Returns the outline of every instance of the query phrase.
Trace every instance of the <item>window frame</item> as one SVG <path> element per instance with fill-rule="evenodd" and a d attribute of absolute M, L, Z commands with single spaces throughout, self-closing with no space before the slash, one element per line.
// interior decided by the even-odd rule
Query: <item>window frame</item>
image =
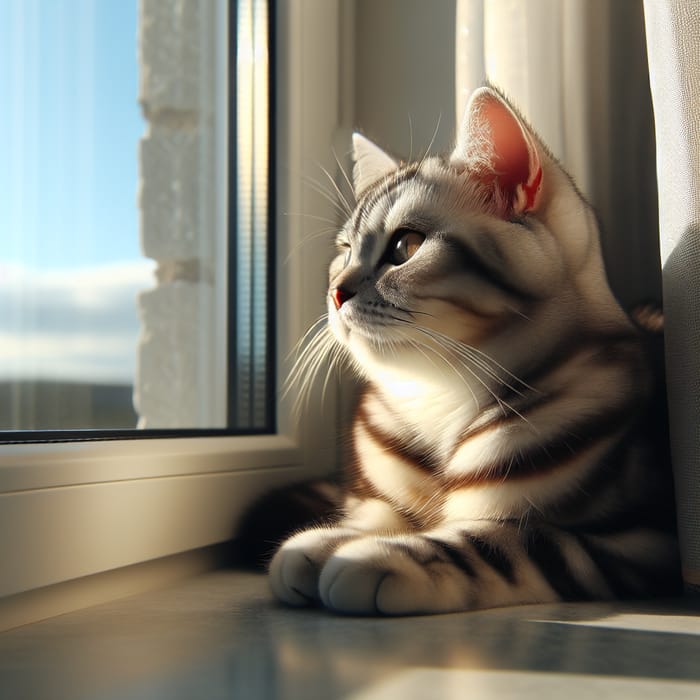
<path fill-rule="evenodd" d="M 324 474 L 335 467 L 337 402 L 331 392 L 322 408 L 315 406 L 297 420 L 291 416 L 291 397 L 277 397 L 277 434 L 269 435 L 186 437 L 0 445 L 0 559 L 3 563 L 0 597 L 6 596 L 223 542 L 234 534 L 237 520 L 250 502 L 265 489 Z M 332 171 L 336 166 L 330 146 L 344 127 L 340 74 L 343 42 L 339 35 L 348 31 L 339 0 L 313 0 L 303 3 L 279 2 L 276 21 L 278 87 L 274 103 L 283 119 L 278 118 L 275 139 L 277 153 L 276 202 L 276 377 L 286 377 L 293 345 L 323 309 L 323 291 L 330 248 L 307 244 L 299 254 L 304 237 L 314 230 L 310 219 L 302 216 L 286 217 L 285 212 L 319 215 L 332 214 L 331 207 L 310 195 L 298 174 L 318 171 L 318 162 Z"/>

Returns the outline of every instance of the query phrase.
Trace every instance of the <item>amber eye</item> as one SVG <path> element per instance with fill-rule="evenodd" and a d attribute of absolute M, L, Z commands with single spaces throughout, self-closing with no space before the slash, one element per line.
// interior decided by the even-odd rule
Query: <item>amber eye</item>
<path fill-rule="evenodd" d="M 425 240 L 425 236 L 418 232 L 406 229 L 400 229 L 393 235 L 387 251 L 387 259 L 390 264 L 395 265 L 402 265 L 412 258 Z"/>

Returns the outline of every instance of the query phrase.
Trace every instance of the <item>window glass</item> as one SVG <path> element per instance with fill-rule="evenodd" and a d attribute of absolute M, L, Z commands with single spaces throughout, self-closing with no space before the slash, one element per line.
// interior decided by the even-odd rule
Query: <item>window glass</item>
<path fill-rule="evenodd" d="M 152 0 L 0 0 L 0 153 L 4 153 L 0 181 L 0 439 L 15 431 L 204 429 L 234 431 L 270 431 L 273 419 L 270 376 L 268 219 L 267 5 L 266 1 L 165 3 Z M 229 193 L 229 170 L 246 177 Z"/>

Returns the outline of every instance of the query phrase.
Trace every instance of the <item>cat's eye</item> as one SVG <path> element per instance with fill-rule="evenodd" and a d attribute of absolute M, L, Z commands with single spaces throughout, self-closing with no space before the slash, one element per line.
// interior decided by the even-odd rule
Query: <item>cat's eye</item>
<path fill-rule="evenodd" d="M 393 265 L 401 265 L 405 263 L 413 257 L 425 240 L 425 236 L 419 232 L 407 229 L 399 229 L 393 235 L 387 251 L 386 260 Z"/>
<path fill-rule="evenodd" d="M 348 247 L 345 251 L 344 257 L 343 260 L 343 268 L 346 268 L 349 264 L 352 256 L 352 252 L 350 248 Z"/>

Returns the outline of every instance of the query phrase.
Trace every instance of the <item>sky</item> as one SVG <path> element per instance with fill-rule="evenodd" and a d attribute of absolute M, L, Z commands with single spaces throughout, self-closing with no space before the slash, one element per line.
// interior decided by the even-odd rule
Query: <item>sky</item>
<path fill-rule="evenodd" d="M 137 199 L 138 169 L 137 148 L 145 127 L 138 103 L 137 0 L 0 0 L 0 379 L 46 377 L 89 381 L 130 381 L 133 376 L 138 323 L 136 301 L 137 292 L 152 285 L 152 263 L 140 256 Z"/>

